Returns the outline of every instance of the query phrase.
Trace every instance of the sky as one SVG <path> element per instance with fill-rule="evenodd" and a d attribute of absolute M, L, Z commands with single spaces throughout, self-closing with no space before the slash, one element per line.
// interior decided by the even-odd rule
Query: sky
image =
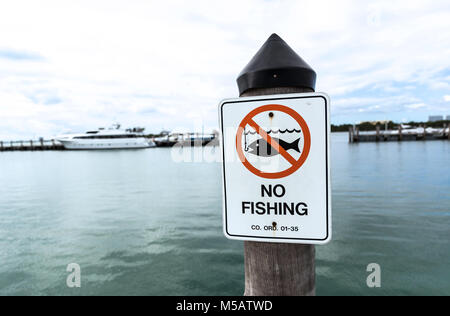
<path fill-rule="evenodd" d="M 318 73 L 316 90 L 331 95 L 332 123 L 337 124 L 389 119 L 399 122 L 427 120 L 429 115 L 450 115 L 450 0 L 369 1 L 357 0 L 303 0 L 190 1 L 38 0 L 0 1 L 0 140 L 46 137 L 110 126 L 113 122 L 120 122 L 124 127 L 143 126 L 149 132 L 156 133 L 163 129 L 184 130 L 215 129 L 218 125 L 218 105 L 221 99 L 238 97 L 237 76 L 271 34 L 276 32 Z"/>

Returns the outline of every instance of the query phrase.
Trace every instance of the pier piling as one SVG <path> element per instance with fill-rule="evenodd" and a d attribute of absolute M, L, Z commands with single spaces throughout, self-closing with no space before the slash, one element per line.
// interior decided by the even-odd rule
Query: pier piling
<path fill-rule="evenodd" d="M 0 152 L 13 151 L 21 151 L 54 150 L 64 150 L 63 144 L 58 143 L 54 140 L 45 140 L 41 137 L 39 140 L 13 141 L 4 142 L 6 141 L 0 141 Z"/>
<path fill-rule="evenodd" d="M 245 296 L 315 296 L 315 245 L 256 242 L 245 240 L 244 245 L 245 269 Z M 273 34 L 241 73 L 237 80 L 241 97 L 278 94 L 314 92 L 316 77 L 314 70 L 308 65 L 277 35 Z"/>
<path fill-rule="evenodd" d="M 355 127 L 355 131 L 354 134 L 355 132 L 354 138 L 354 142 L 359 142 L 359 133 L 360 135 L 359 127 Z"/>

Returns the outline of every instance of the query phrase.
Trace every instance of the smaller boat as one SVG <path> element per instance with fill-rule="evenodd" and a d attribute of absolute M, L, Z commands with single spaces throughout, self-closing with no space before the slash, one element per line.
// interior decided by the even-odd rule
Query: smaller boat
<path fill-rule="evenodd" d="M 216 135 L 212 134 L 196 133 L 172 133 L 166 132 L 161 134 L 162 136 L 155 138 L 154 141 L 157 147 L 171 147 L 175 145 L 175 144 L 185 146 L 204 146 L 216 139 Z"/>

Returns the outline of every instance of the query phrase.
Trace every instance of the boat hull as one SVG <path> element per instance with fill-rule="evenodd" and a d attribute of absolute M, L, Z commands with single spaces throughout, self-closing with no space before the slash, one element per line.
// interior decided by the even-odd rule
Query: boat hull
<path fill-rule="evenodd" d="M 131 138 L 129 139 L 122 139 L 92 140 L 80 140 L 82 139 L 74 140 L 58 140 L 64 147 L 65 149 L 72 150 L 97 150 L 120 149 L 143 149 L 155 147 L 144 138 Z"/>

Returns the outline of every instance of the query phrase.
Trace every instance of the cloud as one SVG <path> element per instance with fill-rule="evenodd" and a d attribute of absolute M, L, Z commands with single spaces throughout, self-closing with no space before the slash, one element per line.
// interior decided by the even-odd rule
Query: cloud
<path fill-rule="evenodd" d="M 446 102 L 450 102 L 450 95 L 445 95 L 444 98 L 445 103 Z"/>
<path fill-rule="evenodd" d="M 414 104 L 406 105 L 407 108 L 412 109 L 417 109 L 421 108 L 426 107 L 426 104 L 422 103 L 416 103 Z"/>
<path fill-rule="evenodd" d="M 15 61 L 42 61 L 44 60 L 43 56 L 39 55 L 40 54 L 33 53 L 26 51 L 18 51 L 10 49 L 0 49 L 0 58 Z"/>
<path fill-rule="evenodd" d="M 191 128 L 201 119 L 205 126 L 217 127 L 217 105 L 220 99 L 238 96 L 236 77 L 270 34 L 277 31 L 318 73 L 317 90 L 327 92 L 332 99 L 332 122 L 339 123 L 385 118 L 426 120 L 429 114 L 447 114 L 449 102 L 441 97 L 449 92 L 450 62 L 450 3 L 442 0 L 381 1 L 342 0 L 269 1 L 261 0 L 235 1 L 169 1 L 70 1 L 52 0 L 32 1 L 18 0 L 0 3 L 0 29 L 9 31 L 0 33 L 0 109 L 2 121 L 0 134 L 27 137 L 37 134 L 52 135 L 69 130 L 87 130 L 119 121 L 125 126 L 142 125 L 153 133 L 163 128 Z M 19 124 L 30 124 L 28 128 L 20 129 Z M 416 108 L 410 107 L 418 104 L 427 104 Z"/>

